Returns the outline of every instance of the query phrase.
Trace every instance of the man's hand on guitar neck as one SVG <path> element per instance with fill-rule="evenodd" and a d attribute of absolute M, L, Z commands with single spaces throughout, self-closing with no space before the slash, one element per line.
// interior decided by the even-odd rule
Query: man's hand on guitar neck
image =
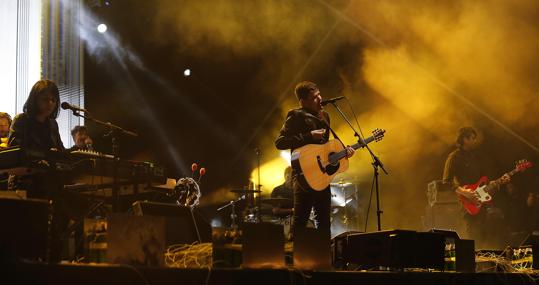
<path fill-rule="evenodd" d="M 511 180 L 511 176 L 509 174 L 505 173 L 499 180 L 500 184 L 503 185 L 509 183 Z"/>
<path fill-rule="evenodd" d="M 353 156 L 355 152 L 355 150 L 350 146 L 348 146 L 346 147 L 347 153 L 346 157 L 349 158 Z"/>
<path fill-rule="evenodd" d="M 500 186 L 507 184 L 511 181 L 511 176 L 509 174 L 505 173 L 503 176 L 496 180 L 490 181 L 489 184 L 493 184 L 496 187 L 500 188 Z"/>
<path fill-rule="evenodd" d="M 479 196 L 473 191 L 469 189 L 467 189 L 463 187 L 459 187 L 454 191 L 458 194 L 463 196 L 467 199 L 476 203 L 480 202 L 479 201 Z"/>

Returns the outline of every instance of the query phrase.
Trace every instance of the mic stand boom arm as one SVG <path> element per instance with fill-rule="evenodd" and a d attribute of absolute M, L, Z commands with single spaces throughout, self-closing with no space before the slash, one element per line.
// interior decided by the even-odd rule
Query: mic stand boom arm
<path fill-rule="evenodd" d="M 104 122 L 100 120 L 94 118 L 87 112 L 83 115 L 76 111 L 72 109 L 73 115 L 84 118 L 97 124 L 104 126 L 110 130 L 106 135 L 111 137 L 113 154 L 114 157 L 113 162 L 113 168 L 112 199 L 112 208 L 113 212 L 119 212 L 120 203 L 119 194 L 118 171 L 118 167 L 120 148 L 119 142 L 118 138 L 119 134 L 125 134 L 130 136 L 137 137 L 138 134 L 124 129 L 120 127 L 109 122 Z"/>

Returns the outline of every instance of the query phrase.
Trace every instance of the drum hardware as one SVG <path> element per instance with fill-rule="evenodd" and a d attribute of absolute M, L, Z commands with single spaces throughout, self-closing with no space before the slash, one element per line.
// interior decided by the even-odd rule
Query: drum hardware
<path fill-rule="evenodd" d="M 340 188 L 345 187 L 351 186 L 354 184 L 350 182 L 339 181 L 339 182 L 334 183 L 330 183 L 330 186 L 337 187 L 342 187 Z"/>
<path fill-rule="evenodd" d="M 260 212 L 261 205 L 260 204 L 260 193 L 263 192 L 259 189 L 250 189 L 246 188 L 242 189 L 233 189 L 229 191 L 241 195 L 241 200 L 246 200 L 246 207 L 242 216 L 243 218 L 243 222 L 252 223 L 258 223 L 261 221 Z M 251 188 L 251 184 L 250 186 L 245 186 Z"/>
<path fill-rule="evenodd" d="M 355 219 L 354 200 L 357 199 L 357 195 L 358 191 L 356 183 L 349 182 L 343 180 L 334 183 L 330 183 L 332 202 L 331 209 L 331 215 L 332 231 L 348 231 L 357 228 L 354 221 Z"/>
<path fill-rule="evenodd" d="M 233 230 L 237 230 L 238 229 L 237 218 L 238 217 L 236 213 L 235 208 L 236 204 L 241 201 L 246 199 L 246 195 L 243 195 L 238 198 L 229 202 L 229 203 L 217 209 L 218 212 L 223 210 L 229 207 L 231 207 L 231 216 L 230 214 L 231 220 L 231 227 Z"/>
<path fill-rule="evenodd" d="M 261 193 L 261 191 L 259 190 L 240 189 L 233 189 L 229 191 L 237 194 L 250 194 Z"/>
<path fill-rule="evenodd" d="M 294 202 L 290 199 L 286 198 L 267 198 L 269 199 L 265 199 L 261 200 L 261 203 L 266 204 L 268 204 L 274 207 L 277 207 L 284 204 L 291 204 Z"/>

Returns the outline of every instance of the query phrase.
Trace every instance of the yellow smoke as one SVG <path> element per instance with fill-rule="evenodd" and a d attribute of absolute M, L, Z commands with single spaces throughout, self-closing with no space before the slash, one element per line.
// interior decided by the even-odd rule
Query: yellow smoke
<path fill-rule="evenodd" d="M 358 113 L 358 119 L 366 136 L 374 127 L 388 130 L 383 141 L 372 144 L 372 149 L 385 163 L 391 176 L 380 175 L 384 210 L 384 227 L 421 228 L 419 217 L 424 211 L 426 183 L 441 177 L 443 158 L 451 148 L 458 128 L 467 125 L 480 125 L 492 128 L 504 126 L 506 136 L 513 136 L 510 130 L 523 137 L 539 139 L 533 132 L 539 123 L 537 94 L 539 90 L 539 29 L 537 13 L 539 2 L 534 0 L 508 1 L 504 0 L 482 1 L 373 1 L 369 0 L 341 1 L 228 1 L 222 0 L 200 1 L 166 1 L 160 2 L 155 41 L 175 39 L 199 54 L 219 56 L 218 50 L 224 49 L 248 56 L 264 54 L 269 58 L 267 72 L 259 75 L 259 81 L 251 84 L 267 87 L 261 94 L 278 94 L 298 72 L 299 68 L 333 23 L 338 22 L 339 26 L 309 67 L 321 73 L 344 44 L 357 46 L 339 75 L 327 74 L 340 80 L 341 86 L 320 86 L 327 97 L 346 95 Z M 260 140 L 266 154 L 261 170 L 262 184 L 266 191 L 281 183 L 286 163 L 272 145 L 288 109 L 296 106 L 290 89 L 290 98 L 281 107 L 279 123 L 271 128 L 272 133 L 262 132 Z M 350 169 L 343 178 L 353 180 L 370 181 L 372 174 L 368 152 L 361 150 L 351 160 Z M 327 107 L 331 114 L 332 124 L 346 143 L 355 143 L 354 135 L 334 111 Z M 252 175 L 256 184 L 258 178 L 255 168 Z"/>

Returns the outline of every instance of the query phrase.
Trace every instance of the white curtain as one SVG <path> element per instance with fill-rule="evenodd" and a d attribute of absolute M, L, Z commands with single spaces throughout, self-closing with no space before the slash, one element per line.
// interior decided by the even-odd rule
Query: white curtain
<path fill-rule="evenodd" d="M 41 76 L 41 0 L 1 0 L 0 6 L 0 111 L 7 112 L 12 115 L 22 112 L 22 108 L 31 87 Z"/>
<path fill-rule="evenodd" d="M 13 116 L 16 111 L 16 67 L 17 45 L 17 0 L 4 0 L 0 2 L 0 111 L 9 113 Z"/>
<path fill-rule="evenodd" d="M 23 111 L 23 106 L 34 83 L 42 78 L 51 79 L 58 84 L 62 101 L 66 101 L 72 104 L 83 106 L 84 102 L 82 44 L 78 33 L 82 0 L 0 0 L 0 112 L 6 112 L 13 116 Z M 72 145 L 70 131 L 75 125 L 84 124 L 83 120 L 73 116 L 67 112 L 62 111 L 58 120 L 63 143 L 67 147 Z"/>

